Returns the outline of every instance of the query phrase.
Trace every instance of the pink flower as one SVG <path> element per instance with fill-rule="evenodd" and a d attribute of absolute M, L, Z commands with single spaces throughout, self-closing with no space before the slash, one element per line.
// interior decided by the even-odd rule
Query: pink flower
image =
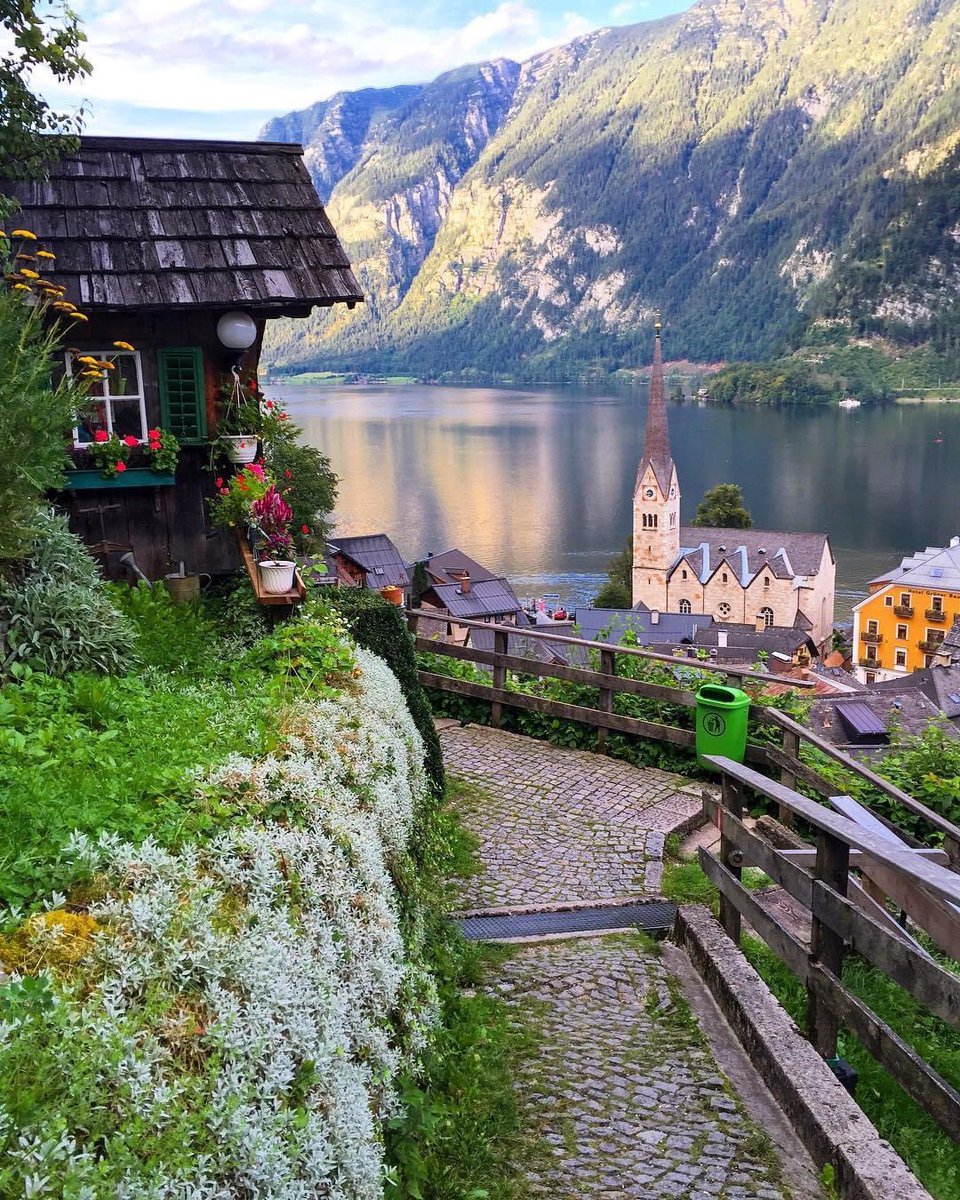
<path fill-rule="evenodd" d="M 253 463 L 246 467 L 246 470 L 257 478 L 263 481 L 264 475 L 264 469 L 263 464 Z"/>
<path fill-rule="evenodd" d="M 224 485 L 224 481 L 222 477 L 216 477 L 215 484 L 218 489 L 222 489 Z"/>
<path fill-rule="evenodd" d="M 130 435 L 127 435 L 121 439 L 126 446 L 133 448 L 139 445 L 139 439 Z"/>
<path fill-rule="evenodd" d="M 284 473 L 286 478 L 288 479 L 292 479 L 292 473 L 289 469 L 285 469 Z"/>
<path fill-rule="evenodd" d="M 151 441 L 155 440 L 159 440 L 161 436 L 161 431 L 159 428 L 156 428 L 148 430 L 148 437 Z"/>
<path fill-rule="evenodd" d="M 98 430 L 94 432 L 94 441 L 98 443 L 103 443 L 108 441 L 110 436 L 105 430 Z"/>
<path fill-rule="evenodd" d="M 161 448 L 161 443 L 158 441 L 149 441 L 149 450 L 153 452 L 159 451 Z"/>
<path fill-rule="evenodd" d="M 123 461 L 119 461 L 115 463 L 115 471 L 118 473 L 124 472 L 127 468 L 125 463 Z"/>

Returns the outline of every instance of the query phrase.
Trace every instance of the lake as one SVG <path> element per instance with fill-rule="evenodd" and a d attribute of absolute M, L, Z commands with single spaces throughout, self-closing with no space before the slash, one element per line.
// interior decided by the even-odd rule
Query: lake
<path fill-rule="evenodd" d="M 565 602 L 585 602 L 603 581 L 607 562 L 631 533 L 632 488 L 642 446 L 647 396 L 645 388 L 533 387 L 525 389 L 370 385 L 327 387 L 274 385 L 266 390 L 282 398 L 310 441 L 328 454 L 341 479 L 335 528 L 344 535 L 385 531 L 410 560 L 457 545 L 485 566 L 508 575 L 520 597 L 558 591 Z M 929 544 L 944 545 L 960 528 L 956 451 L 960 444 L 960 404 L 902 404 L 872 408 L 729 408 L 689 401 L 669 405 L 671 443 L 682 490 L 682 521 L 689 522 L 704 491 L 719 482 L 738 482 L 758 528 L 829 532 L 838 561 L 838 616 L 846 616 L 868 580 L 906 554 Z"/>

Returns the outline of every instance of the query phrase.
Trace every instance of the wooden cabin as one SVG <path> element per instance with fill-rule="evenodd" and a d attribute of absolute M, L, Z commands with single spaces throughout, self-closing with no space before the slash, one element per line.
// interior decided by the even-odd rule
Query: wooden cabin
<path fill-rule="evenodd" d="M 217 437 L 217 403 L 234 364 L 247 376 L 255 374 L 267 318 L 307 316 L 314 307 L 362 301 L 359 284 L 311 183 L 298 145 L 137 138 L 85 137 L 76 152 L 52 167 L 46 181 L 1 184 L 21 205 L 16 220 L 57 256 L 44 277 L 66 288 L 66 295 L 89 319 L 71 326 L 68 347 L 102 359 L 107 351 L 118 368 L 104 381 L 97 405 L 110 414 L 110 428 L 146 443 L 148 429 L 161 426 L 175 434 L 182 447 L 175 477 L 130 469 L 108 481 L 99 472 L 73 471 L 63 501 L 73 527 L 102 560 L 107 575 L 123 578 L 122 555 L 132 551 L 138 567 L 153 580 L 182 560 L 190 572 L 222 573 L 240 567 L 236 542 L 209 527 L 205 502 L 214 492 L 214 472 L 209 470 L 211 440 Z M 220 338 L 231 326 L 241 332 L 246 348 L 228 347 Z M 76 450 L 89 443 L 91 430 L 80 427 L 72 432 Z M 134 346 L 132 353 L 114 349 L 117 340 Z"/>

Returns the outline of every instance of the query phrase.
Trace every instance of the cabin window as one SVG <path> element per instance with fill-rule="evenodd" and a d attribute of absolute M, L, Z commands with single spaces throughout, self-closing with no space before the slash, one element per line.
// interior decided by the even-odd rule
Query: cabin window
<path fill-rule="evenodd" d="M 897 649 L 895 652 L 895 667 L 900 668 L 905 668 L 907 664 L 907 651 L 904 649 Z"/>
<path fill-rule="evenodd" d="M 644 513 L 642 516 L 642 528 L 647 529 L 656 529 L 658 525 L 658 519 L 657 514 L 649 513 Z"/>
<path fill-rule="evenodd" d="M 176 436 L 181 443 L 197 443 L 205 441 L 207 432 L 205 392 L 201 349 L 193 347 L 181 348 L 163 348 L 158 353 L 158 373 L 161 408 L 161 425 Z"/>
<path fill-rule="evenodd" d="M 679 602 L 678 610 L 680 614 L 690 614 L 692 611 L 692 607 L 691 602 L 687 599 L 681 599 Z"/>
<path fill-rule="evenodd" d="M 906 640 L 908 637 L 908 628 L 906 624 L 897 624 L 896 629 L 896 638 L 899 640 Z"/>
<path fill-rule="evenodd" d="M 772 627 L 774 623 L 774 614 L 772 608 L 765 606 L 759 610 L 759 615 L 762 619 L 765 627 L 768 628 Z"/>
<path fill-rule="evenodd" d="M 718 605 L 717 614 L 720 619 L 725 620 L 729 618 L 732 612 L 732 609 L 730 604 L 726 602 L 722 602 Z"/>
<path fill-rule="evenodd" d="M 75 445 L 82 448 L 93 442 L 98 432 L 136 437 L 138 441 L 146 442 L 148 430 L 140 355 L 137 351 L 130 352 L 112 349 L 86 351 L 89 356 L 114 363 L 113 370 L 105 370 L 103 379 L 90 381 L 85 408 L 73 432 Z M 68 354 L 66 358 L 68 373 L 72 375 L 74 370 L 74 357 Z"/>

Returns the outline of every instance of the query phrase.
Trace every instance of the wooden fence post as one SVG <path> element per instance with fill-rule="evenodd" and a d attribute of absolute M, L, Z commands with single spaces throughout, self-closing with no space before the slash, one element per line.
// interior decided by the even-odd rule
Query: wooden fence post
<path fill-rule="evenodd" d="M 612 676 L 616 674 L 616 656 L 612 650 L 600 650 L 600 670 L 605 674 Z M 614 694 L 612 689 L 601 687 L 599 691 L 598 710 L 602 712 L 611 713 L 613 709 L 613 702 Z M 597 751 L 605 754 L 608 730 L 602 727 L 597 728 Z"/>
<path fill-rule="evenodd" d="M 743 816 L 743 790 L 740 782 L 723 773 L 722 781 L 721 837 L 719 855 L 720 861 L 738 880 L 742 878 L 742 869 L 739 863 L 740 856 L 739 852 L 728 838 L 723 824 L 725 812 L 728 811 L 738 818 Z M 741 920 L 740 913 L 730 901 L 721 893 L 719 905 L 719 916 L 721 925 L 734 943 L 739 945 L 741 933 Z"/>
<path fill-rule="evenodd" d="M 799 761 L 800 743 L 799 735 L 792 730 L 784 729 L 782 735 L 782 747 L 783 753 L 795 761 Z M 786 767 L 781 767 L 780 782 L 786 787 L 792 790 L 796 789 L 797 775 Z M 793 827 L 793 815 L 791 811 L 782 805 L 778 805 L 778 820 L 787 827 Z"/>
<path fill-rule="evenodd" d="M 841 896 L 846 896 L 849 867 L 849 844 L 825 831 L 819 831 L 814 876 Z M 808 1036 L 824 1059 L 836 1056 L 839 1023 L 836 1013 L 820 999 L 812 988 L 808 988 L 806 1023 Z M 814 913 L 812 917 L 810 958 L 819 962 L 837 977 L 841 979 L 845 952 L 845 940 Z"/>
<path fill-rule="evenodd" d="M 505 667 L 494 663 L 492 674 L 492 685 L 493 689 L 505 690 L 507 673 Z M 508 647 L 508 634 L 504 631 L 497 629 L 494 634 L 494 650 L 496 655 L 506 655 Z M 499 728 L 502 720 L 503 706 L 500 701 L 494 700 L 491 705 L 491 726 Z"/>
<path fill-rule="evenodd" d="M 949 835 L 945 835 L 944 840 L 943 847 L 948 856 L 950 863 L 950 869 L 956 872 L 960 872 L 960 840 Z"/>

